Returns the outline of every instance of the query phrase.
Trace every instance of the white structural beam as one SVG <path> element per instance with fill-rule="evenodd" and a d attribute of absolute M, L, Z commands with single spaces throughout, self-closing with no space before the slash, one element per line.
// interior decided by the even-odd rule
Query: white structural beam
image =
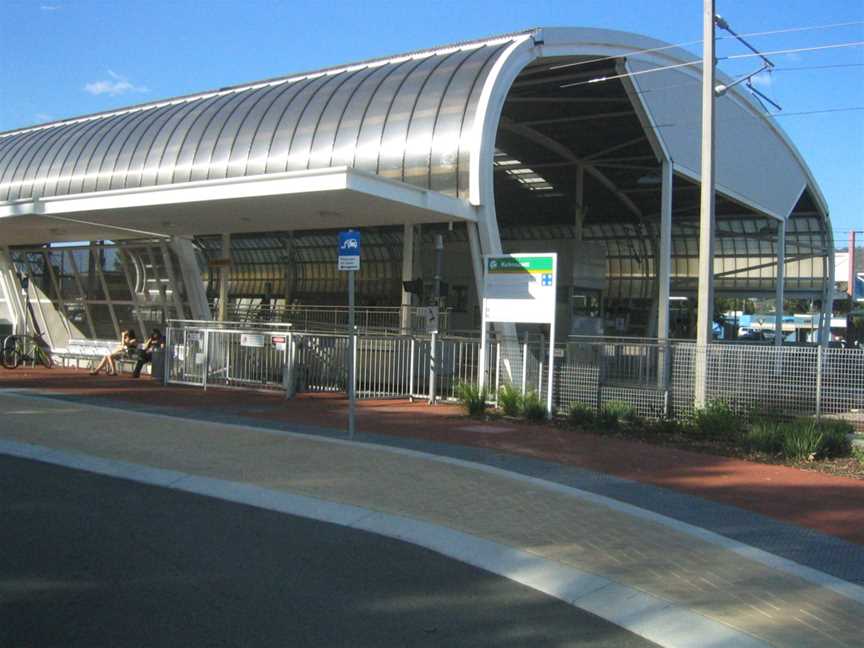
<path fill-rule="evenodd" d="M 782 329 L 784 310 L 785 266 L 785 241 L 786 223 L 782 219 L 777 226 L 777 264 L 775 294 L 775 346 L 781 346 L 783 341 L 783 333 Z"/>
<path fill-rule="evenodd" d="M 657 335 L 660 340 L 668 340 L 670 324 L 669 311 L 672 249 L 672 209 L 673 177 L 672 165 L 670 161 L 664 159 L 662 167 L 661 204 L 660 235 L 658 266 L 658 292 Z"/>
<path fill-rule="evenodd" d="M 713 284 L 714 219 L 715 215 L 714 174 L 714 115 L 715 39 L 714 28 L 715 0 L 703 0 L 703 48 L 701 176 L 698 297 L 697 308 L 697 319 L 694 397 L 694 405 L 698 408 L 705 407 L 707 400 L 707 374 L 708 346 L 712 339 L 712 324 L 714 295 Z"/>
<path fill-rule="evenodd" d="M 179 268 L 192 317 L 196 320 L 210 320 L 211 316 L 206 294 L 206 290 L 196 256 L 195 247 L 189 239 L 178 237 L 172 237 L 171 246 L 178 259 Z"/>
<path fill-rule="evenodd" d="M 8 247 L 0 245 L 0 289 L 8 308 L 14 334 L 25 334 L 27 321 L 26 304 L 22 294 L 22 289 Z"/>

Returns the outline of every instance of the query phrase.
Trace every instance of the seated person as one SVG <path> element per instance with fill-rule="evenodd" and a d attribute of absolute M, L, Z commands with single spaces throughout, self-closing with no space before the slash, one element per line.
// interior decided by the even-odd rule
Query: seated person
<path fill-rule="evenodd" d="M 107 375 L 117 375 L 115 360 L 125 356 L 128 356 L 135 352 L 138 344 L 135 333 L 133 329 L 129 329 L 122 332 L 120 345 L 112 352 L 104 356 L 99 364 L 94 370 L 90 372 L 90 375 L 97 375 L 103 368 L 108 367 Z"/>
<path fill-rule="evenodd" d="M 139 351 L 138 359 L 133 373 L 133 377 L 138 378 L 144 365 L 152 361 L 152 352 L 157 349 L 161 349 L 164 345 L 164 340 L 159 329 L 154 328 L 142 347 Z"/>

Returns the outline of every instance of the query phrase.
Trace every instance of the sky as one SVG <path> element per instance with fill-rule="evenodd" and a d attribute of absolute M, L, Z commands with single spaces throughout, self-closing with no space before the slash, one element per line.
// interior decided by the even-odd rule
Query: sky
<path fill-rule="evenodd" d="M 197 0 L 113 0 L 109 2 L 77 0 L 2 0 L 0 15 L 0 131 L 201 91 L 540 26 L 595 27 L 637 32 L 679 45 L 701 56 L 701 0 L 495 0 L 357 1 Z M 850 229 L 864 230 L 864 46 L 864 0 L 717 0 L 716 11 L 763 52 L 859 43 L 854 46 L 771 55 L 777 71 L 758 77 L 758 88 L 783 107 L 778 120 L 809 165 L 828 202 L 837 246 L 844 247 Z M 736 77 L 759 68 L 754 58 L 720 61 L 720 69 Z M 725 39 L 718 42 L 717 57 L 747 53 L 741 45 Z M 797 28 L 809 29 L 762 35 L 756 33 Z"/>

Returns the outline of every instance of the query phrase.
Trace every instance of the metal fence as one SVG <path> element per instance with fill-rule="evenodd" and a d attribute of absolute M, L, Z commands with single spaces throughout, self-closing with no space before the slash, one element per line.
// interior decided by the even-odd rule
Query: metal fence
<path fill-rule="evenodd" d="M 295 331 L 348 329 L 348 306 L 312 306 L 302 305 L 274 306 L 257 303 L 231 304 L 227 317 L 230 320 L 244 325 L 269 323 L 280 324 L 291 324 Z M 415 306 L 405 306 L 383 307 L 368 306 L 355 308 L 355 325 L 360 332 L 375 331 L 386 331 L 408 333 L 430 333 L 434 331 L 448 331 L 450 309 Z M 211 309 L 216 313 L 216 306 Z"/>
<path fill-rule="evenodd" d="M 612 401 L 625 401 L 645 417 L 682 416 L 693 411 L 696 353 L 707 353 L 708 399 L 722 401 L 743 414 L 770 413 L 788 417 L 818 415 L 846 418 L 864 430 L 864 350 L 793 346 L 778 347 L 737 344 L 714 344 L 701 351 L 690 341 L 583 338 L 556 345 L 553 385 L 553 410 L 563 414 L 576 402 L 599 408 Z M 347 392 L 350 335 L 343 332 L 298 332 L 288 325 L 230 329 L 225 323 L 176 323 L 167 329 L 166 382 L 207 386 L 214 385 L 284 390 L 288 396 L 303 392 Z M 446 335 L 390 335 L 357 332 L 354 359 L 357 398 L 396 398 L 455 399 L 460 383 L 479 384 L 480 344 L 477 338 Z M 546 394 L 549 345 L 540 337 L 521 340 L 491 336 L 486 351 L 486 385 L 493 402 L 501 386 L 509 385 L 524 393 Z"/>

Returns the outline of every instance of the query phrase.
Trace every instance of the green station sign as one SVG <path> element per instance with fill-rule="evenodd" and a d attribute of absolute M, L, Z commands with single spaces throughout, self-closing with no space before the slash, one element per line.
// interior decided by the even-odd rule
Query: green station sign
<path fill-rule="evenodd" d="M 487 259 L 487 272 L 492 273 L 549 273 L 553 271 L 554 261 L 552 256 L 503 256 L 501 257 L 491 257 Z"/>

